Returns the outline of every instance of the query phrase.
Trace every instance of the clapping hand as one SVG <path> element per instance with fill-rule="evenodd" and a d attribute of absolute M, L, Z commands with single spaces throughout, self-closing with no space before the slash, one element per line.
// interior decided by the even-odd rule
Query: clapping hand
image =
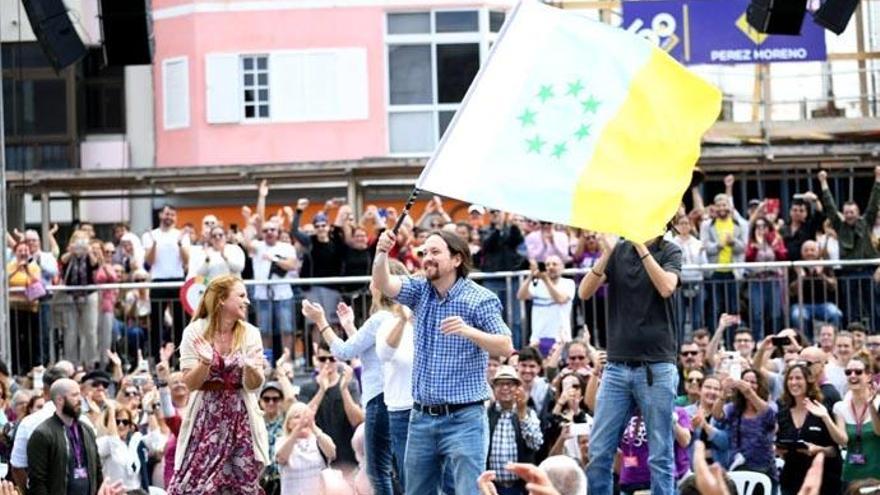
<path fill-rule="evenodd" d="M 257 347 L 250 350 L 244 357 L 244 364 L 245 366 L 253 369 L 262 371 L 265 365 L 265 359 L 262 350 L 258 347 Z"/>
<path fill-rule="evenodd" d="M 344 302 L 340 302 L 337 306 L 336 312 L 339 319 L 340 323 L 344 328 L 348 326 L 354 326 L 354 313 L 351 307 Z"/>
<path fill-rule="evenodd" d="M 345 390 L 348 386 L 352 380 L 354 376 L 354 371 L 349 365 L 344 365 L 342 374 L 339 385 L 340 385 L 340 390 Z"/>
<path fill-rule="evenodd" d="M 313 303 L 307 299 L 302 300 L 302 314 L 311 321 L 316 323 L 320 320 L 325 319 L 325 315 L 323 307 L 319 304 Z"/>
<path fill-rule="evenodd" d="M 213 361 L 214 355 L 214 350 L 211 344 L 205 340 L 202 336 L 195 336 L 193 343 L 193 347 L 196 354 L 201 361 L 209 363 Z"/>

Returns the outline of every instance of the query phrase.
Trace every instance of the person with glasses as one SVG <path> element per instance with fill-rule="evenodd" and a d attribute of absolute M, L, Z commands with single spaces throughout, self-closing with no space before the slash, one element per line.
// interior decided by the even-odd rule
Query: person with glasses
<path fill-rule="evenodd" d="M 501 365 L 492 380 L 492 385 L 495 399 L 487 408 L 490 441 L 487 466 L 494 474 L 494 483 L 499 495 L 522 495 L 526 493 L 525 482 L 515 474 L 506 469 L 507 463 L 536 463 L 536 455 L 543 442 L 543 438 L 538 417 L 534 410 L 528 406 L 528 395 L 522 387 L 522 382 L 513 366 Z"/>
<path fill-rule="evenodd" d="M 838 427 L 845 430 L 847 435 L 846 454 L 844 461 L 842 478 L 844 482 L 850 483 L 867 478 L 880 478 L 880 415 L 879 409 L 880 405 L 879 388 L 873 384 L 868 360 L 858 355 L 849 362 L 845 371 L 849 388 L 849 392 L 844 400 L 835 405 L 833 411 Z"/>
<path fill-rule="evenodd" d="M 336 447 L 336 455 L 330 467 L 351 471 L 358 463 L 351 443 L 355 430 L 365 419 L 365 414 L 360 405 L 360 391 L 357 380 L 353 380 L 353 371 L 351 367 L 337 361 L 326 342 L 321 341 L 313 357 L 313 365 L 317 372 L 313 380 L 303 385 L 300 391 L 300 400 L 309 405 L 314 414 L 317 426 L 331 437 Z"/>
<path fill-rule="evenodd" d="M 734 332 L 733 343 L 734 349 L 744 359 L 750 362 L 755 352 L 755 341 L 750 328 L 746 327 L 738 327 Z"/>
<path fill-rule="evenodd" d="M 280 488 L 280 479 L 279 464 L 276 458 L 277 447 L 283 434 L 284 426 L 284 412 L 289 404 L 286 403 L 282 386 L 277 382 L 267 382 L 262 389 L 259 400 L 260 407 L 263 413 L 268 439 L 268 451 L 270 464 L 266 466 L 259 483 L 267 495 L 278 495 Z"/>
<path fill-rule="evenodd" d="M 272 356 L 280 356 L 283 348 L 292 348 L 294 329 L 294 312 L 293 290 L 289 283 L 271 285 L 259 284 L 254 286 L 253 295 L 256 307 L 257 323 L 262 335 L 264 349 L 272 349 Z M 264 281 L 288 278 L 289 272 L 296 269 L 299 263 L 296 250 L 292 244 L 280 242 L 279 237 L 281 225 L 276 219 L 270 219 L 263 223 L 261 229 L 262 239 L 251 239 L 248 244 L 248 251 L 252 260 L 254 281 Z M 226 245 L 224 240 L 224 250 L 232 245 Z"/>
<path fill-rule="evenodd" d="M 685 394 L 679 396 L 676 400 L 676 406 L 680 406 L 682 407 L 696 404 L 700 399 L 702 386 L 705 376 L 702 370 L 694 370 L 690 372 L 685 380 Z"/>
<path fill-rule="evenodd" d="M 703 354 L 700 350 L 698 345 L 692 341 L 688 341 L 681 344 L 679 354 L 678 364 L 679 376 L 679 385 L 677 389 L 677 397 L 686 396 L 687 392 L 686 387 L 688 378 L 692 372 L 697 372 L 701 376 L 705 376 L 703 369 L 704 367 Z"/>
<path fill-rule="evenodd" d="M 540 451 L 536 457 L 539 461 L 548 456 L 562 451 L 563 445 L 567 438 L 563 438 L 562 434 L 565 427 L 575 423 L 592 424 L 591 407 L 588 384 L 584 376 L 564 369 L 553 383 L 553 388 L 548 394 L 545 410 L 540 413 L 542 433 L 544 441 Z M 592 380 L 595 375 L 590 375 Z"/>
<path fill-rule="evenodd" d="M 245 264 L 245 256 L 243 250 L 236 244 L 228 242 L 226 231 L 221 224 L 215 223 L 208 231 L 204 242 L 199 248 L 194 247 L 191 254 L 187 278 L 191 278 L 195 276 L 200 276 L 205 278 L 206 283 L 217 276 L 228 274 L 240 276 Z"/>
<path fill-rule="evenodd" d="M 98 454 L 101 460 L 104 478 L 110 481 L 121 481 L 126 491 L 142 490 L 147 491 L 149 487 L 149 480 L 146 463 L 147 457 L 146 447 L 143 441 L 144 437 L 138 430 L 135 412 L 124 406 L 106 408 L 97 427 L 97 436 L 96 441 Z"/>
<path fill-rule="evenodd" d="M 848 439 L 845 429 L 836 423 L 830 412 L 821 402 L 821 393 L 809 368 L 803 364 L 797 364 L 788 367 L 785 373 L 783 394 L 780 401 L 781 407 L 777 417 L 777 452 L 785 462 L 779 478 L 781 495 L 793 495 L 799 492 L 802 482 L 815 456 L 820 452 L 825 455 L 825 459 L 821 489 L 822 495 L 838 495 L 841 490 L 842 463 L 838 445 L 845 445 Z"/>
<path fill-rule="evenodd" d="M 800 355 L 800 360 L 807 365 L 812 375 L 815 379 L 818 385 L 823 398 L 822 402 L 829 411 L 833 409 L 834 405 L 840 401 L 842 397 L 838 390 L 827 378 L 825 369 L 827 360 L 827 355 L 819 348 L 815 346 L 809 346 L 801 350 Z"/>

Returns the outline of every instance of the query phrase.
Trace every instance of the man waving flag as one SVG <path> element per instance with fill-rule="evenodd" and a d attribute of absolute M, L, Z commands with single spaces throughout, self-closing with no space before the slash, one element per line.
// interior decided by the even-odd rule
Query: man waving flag
<path fill-rule="evenodd" d="M 720 114 L 721 92 L 641 37 L 532 0 L 523 0 L 510 16 L 489 59 L 478 74 L 443 141 L 421 175 L 416 188 L 547 221 L 617 234 L 641 242 L 658 235 L 674 213 L 700 153 L 700 138 Z"/>

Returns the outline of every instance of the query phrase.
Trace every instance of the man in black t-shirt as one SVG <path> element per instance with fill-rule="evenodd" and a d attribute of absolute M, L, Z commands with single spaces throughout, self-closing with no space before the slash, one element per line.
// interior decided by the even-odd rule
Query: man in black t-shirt
<path fill-rule="evenodd" d="M 644 244 L 625 240 L 606 234 L 601 237 L 602 255 L 581 282 L 578 295 L 585 300 L 593 296 L 601 285 L 608 283 L 608 337 L 607 360 L 597 398 L 590 444 L 590 463 L 587 470 L 591 495 L 611 495 L 613 486 L 612 464 L 627 420 L 636 407 L 642 412 L 647 432 L 652 494 L 675 494 L 673 439 L 674 404 L 679 376 L 675 365 L 677 347 L 673 321 L 672 296 L 679 284 L 682 254 L 677 246 L 658 237 Z M 641 460 L 635 456 L 623 456 L 622 461 L 626 467 L 636 468 Z"/>

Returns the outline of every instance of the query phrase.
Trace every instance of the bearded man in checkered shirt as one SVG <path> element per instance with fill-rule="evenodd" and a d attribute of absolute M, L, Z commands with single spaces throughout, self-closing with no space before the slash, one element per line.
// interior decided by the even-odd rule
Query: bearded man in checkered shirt
<path fill-rule="evenodd" d="M 379 239 L 372 273 L 373 283 L 385 296 L 393 298 L 413 311 L 415 348 L 412 385 L 414 402 L 410 422 L 405 463 L 406 493 L 412 495 L 436 493 L 441 484 L 443 464 L 447 464 L 453 473 L 455 493 L 476 493 L 478 477 L 485 467 L 488 453 L 489 428 L 484 402 L 490 398 L 485 376 L 489 355 L 508 356 L 513 352 L 510 331 L 502 318 L 502 305 L 495 294 L 467 278 L 471 265 L 469 246 L 453 233 L 442 231 L 433 232 L 425 241 L 422 262 L 425 277 L 391 277 L 386 256 L 396 239 L 392 231 L 385 231 Z"/>

